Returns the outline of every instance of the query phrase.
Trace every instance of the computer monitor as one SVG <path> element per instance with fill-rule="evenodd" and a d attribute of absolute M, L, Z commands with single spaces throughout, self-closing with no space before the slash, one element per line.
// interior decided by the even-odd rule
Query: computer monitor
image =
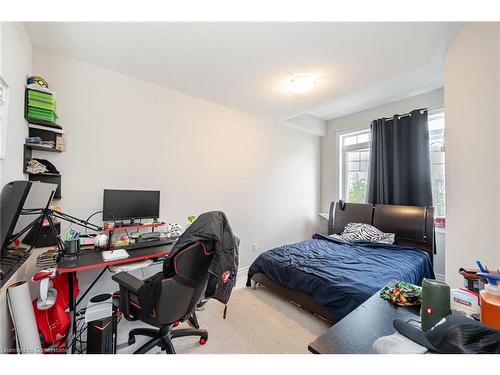
<path fill-rule="evenodd" d="M 44 183 L 36 181 L 31 183 L 31 188 L 25 201 L 22 208 L 24 212 L 18 219 L 14 230 L 14 234 L 18 233 L 25 228 L 38 217 L 43 209 L 49 207 L 55 195 L 58 186 L 55 184 Z M 36 225 L 33 231 L 37 232 Z"/>
<path fill-rule="evenodd" d="M 3 248 L 7 246 L 13 233 L 19 218 L 21 211 L 26 200 L 32 184 L 30 181 L 14 181 L 5 185 L 2 190 L 0 196 L 0 247 Z"/>
<path fill-rule="evenodd" d="M 24 181 L 13 181 L 4 186 L 0 194 L 0 243 L 1 247 L 0 256 L 0 286 L 4 286 L 13 274 L 25 261 L 29 250 L 24 252 L 24 255 L 20 257 L 17 249 L 12 251 L 17 255 L 12 255 L 7 246 L 15 239 L 22 239 L 30 229 L 33 231 L 33 241 L 36 242 L 39 231 L 41 220 L 44 216 L 45 210 L 49 206 L 56 191 L 57 185 L 38 182 Z"/>
<path fill-rule="evenodd" d="M 136 190 L 115 190 L 105 189 L 103 196 L 103 221 L 117 220 L 115 221 L 130 220 L 132 224 L 135 219 L 155 219 L 159 218 L 160 200 L 160 191 Z"/>

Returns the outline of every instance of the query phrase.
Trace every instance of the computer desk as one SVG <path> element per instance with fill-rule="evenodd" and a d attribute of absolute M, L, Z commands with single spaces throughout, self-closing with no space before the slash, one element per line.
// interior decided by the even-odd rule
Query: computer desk
<path fill-rule="evenodd" d="M 76 309 L 78 305 L 88 293 L 108 268 L 109 266 L 118 265 L 150 259 L 158 259 L 169 254 L 175 243 L 170 244 L 144 248 L 139 248 L 128 251 L 130 257 L 114 261 L 104 262 L 101 254 L 102 250 L 98 249 L 94 250 L 81 250 L 79 254 L 71 257 L 61 257 L 58 262 L 57 269 L 58 274 L 68 274 L 69 288 L 69 308 L 72 318 L 71 333 L 76 336 Z M 102 268 L 102 270 L 96 278 L 85 291 L 77 301 L 73 291 L 76 273 L 89 270 Z M 76 340 L 73 338 L 70 350 L 74 353 Z"/>

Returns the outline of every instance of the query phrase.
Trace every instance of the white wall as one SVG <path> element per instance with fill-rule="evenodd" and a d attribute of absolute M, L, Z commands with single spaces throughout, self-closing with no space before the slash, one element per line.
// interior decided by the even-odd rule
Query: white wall
<path fill-rule="evenodd" d="M 19 23 L 4 23 L 0 25 L 1 29 L 0 50 L 0 72 L 9 86 L 9 98 L 6 159 L 0 161 L 0 190 L 6 182 L 18 179 L 27 179 L 23 173 L 23 146 L 27 131 L 27 126 L 24 120 L 24 87 L 27 75 L 31 74 L 32 52 L 32 47 L 23 25 Z M 9 343 L 10 329 L 4 286 L 0 291 L 0 348 L 4 347 Z M 33 274 L 28 272 L 28 263 L 12 278 L 12 283 L 23 278 L 28 278 Z"/>
<path fill-rule="evenodd" d="M 32 49 L 30 41 L 23 24 L 21 23 L 4 22 L 2 25 L 1 54 L 1 73 L 9 87 L 9 103 L 8 114 L 6 155 L 5 159 L 0 161 L 0 183 L 5 183 L 13 180 L 26 179 L 26 177 L 23 173 L 23 146 L 25 138 L 28 134 L 28 130 L 24 116 L 24 89 L 27 75 L 31 75 L 32 53 Z"/>
<path fill-rule="evenodd" d="M 235 233 L 241 238 L 240 267 L 248 266 L 256 256 L 251 249 L 253 243 L 257 243 L 261 251 L 286 243 L 306 239 L 314 232 L 319 202 L 319 137 L 284 125 L 267 122 L 227 108 L 76 60 L 56 55 L 43 50 L 35 49 L 33 64 L 35 73 L 44 77 L 57 93 L 60 121 L 67 133 L 67 152 L 51 155 L 51 159 L 62 174 L 62 208 L 66 212 L 83 218 L 102 207 L 102 193 L 104 188 L 161 189 L 161 219 L 185 224 L 187 216 L 210 210 L 223 210 L 228 216 Z"/>
<path fill-rule="evenodd" d="M 327 213 L 331 201 L 339 200 L 339 182 L 338 177 L 339 155 L 338 147 L 337 143 L 338 139 L 338 134 L 346 131 L 360 129 L 368 129 L 372 120 L 382 117 L 388 117 L 398 113 L 405 113 L 414 109 L 421 108 L 431 108 L 442 106 L 444 102 L 443 93 L 443 89 L 439 89 L 398 101 L 389 103 L 349 115 L 328 121 L 327 126 L 327 135 L 321 139 L 321 210 Z"/>
<path fill-rule="evenodd" d="M 492 269 L 500 267 L 500 151 L 500 114 L 499 110 L 500 98 L 500 34 L 499 23 L 467 23 L 445 56 L 445 91 L 447 184 L 446 185 L 447 242 L 446 265 L 446 281 L 453 286 L 461 285 L 463 281 L 457 270 L 462 266 L 475 267 L 475 261 L 480 260 Z"/>
<path fill-rule="evenodd" d="M 0 47 L 2 44 L 2 32 L 3 24 L 4 23 L 0 22 Z M 2 58 L 2 54 L 1 47 L 0 48 L 0 75 L 2 71 L 2 61 L 1 63 Z"/>

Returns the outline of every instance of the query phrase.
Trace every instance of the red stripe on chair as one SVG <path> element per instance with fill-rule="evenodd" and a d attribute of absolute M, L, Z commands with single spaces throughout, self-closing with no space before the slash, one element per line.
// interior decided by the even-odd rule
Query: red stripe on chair
<path fill-rule="evenodd" d="M 134 301 L 130 300 L 130 304 L 134 306 L 139 309 L 141 309 L 141 306 L 135 303 Z"/>
<path fill-rule="evenodd" d="M 214 253 L 216 251 L 214 250 L 210 252 L 207 249 L 204 243 L 202 242 L 201 242 L 203 249 L 205 255 L 210 255 Z"/>
<path fill-rule="evenodd" d="M 210 255 L 214 253 L 216 251 L 208 252 L 208 251 L 204 243 L 200 241 L 198 241 L 196 242 L 182 250 L 178 253 L 174 255 L 174 270 L 175 274 L 178 274 L 177 267 L 177 257 L 180 255 L 185 251 L 186 251 L 190 249 L 194 246 L 200 244 L 202 245 L 203 251 L 205 255 Z"/>

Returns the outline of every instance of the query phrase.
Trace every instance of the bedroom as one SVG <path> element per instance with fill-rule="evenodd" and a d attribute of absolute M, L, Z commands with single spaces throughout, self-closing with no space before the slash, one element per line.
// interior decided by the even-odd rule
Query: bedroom
<path fill-rule="evenodd" d="M 34 300 L 35 334 L 27 335 L 47 351 L 84 352 L 101 341 L 104 334 L 96 334 L 88 314 L 99 306 L 91 297 L 110 295 L 113 323 L 111 352 L 129 353 L 242 354 L 373 353 L 375 340 L 397 333 L 386 310 L 404 314 L 416 308 L 397 307 L 379 297 L 380 290 L 393 280 L 422 285 L 424 278 L 439 280 L 432 287 L 452 294 L 465 285 L 459 268 L 475 269 L 479 260 L 494 273 L 500 266 L 499 228 L 500 26 L 495 22 L 368 22 L 133 22 L 135 17 L 117 22 L 78 22 L 63 14 L 57 23 L 42 17 L 33 22 L 0 22 L 2 97 L 0 171 L 2 189 L 14 180 L 29 196 L 19 205 L 2 261 L 3 282 L 0 298 L 0 345 L 3 352 L 21 351 L 24 325 L 16 325 L 16 307 L 8 308 L 7 288 L 19 285 Z M 36 247 L 12 265 L 10 241 L 21 227 L 22 216 L 41 192 L 39 181 L 46 182 L 51 209 L 39 211 L 46 222 L 33 242 L 51 237 L 52 218 L 64 242 L 60 257 L 54 250 L 62 241 Z M 48 338 L 38 315 L 51 310 L 62 294 L 66 297 L 59 335 L 65 339 Z M 166 303 L 171 285 L 195 290 L 179 315 L 173 319 L 162 317 L 173 313 Z M 203 271 L 205 286 L 195 286 L 188 275 L 201 264 L 211 267 Z M 218 259 L 217 263 L 190 260 L 183 254 Z M 141 294 L 145 279 L 151 280 L 151 296 Z M 343 328 L 350 331 L 341 348 L 338 343 Z M 348 346 L 365 339 L 367 347 Z M 211 295 L 211 275 L 218 275 Z M 364 307 L 378 310 L 361 316 Z M 2 196 L 2 219 L 7 206 Z M 195 247 L 183 247 L 184 240 Z"/>

